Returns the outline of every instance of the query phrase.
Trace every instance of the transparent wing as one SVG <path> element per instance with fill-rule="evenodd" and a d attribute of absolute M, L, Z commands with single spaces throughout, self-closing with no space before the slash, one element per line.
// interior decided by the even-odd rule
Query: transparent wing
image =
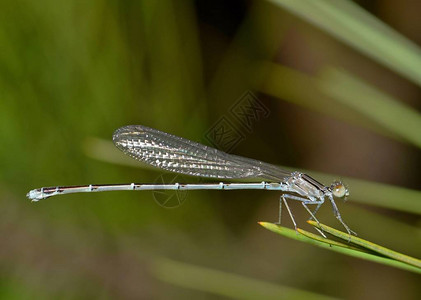
<path fill-rule="evenodd" d="M 292 174 L 291 173 L 269 164 L 263 162 L 226 153 L 213 148 L 179 137 L 173 135 L 140 125 L 131 125 L 117 129 L 113 136 L 114 144 L 127 155 L 151 165 L 169 171 L 190 175 L 205 177 L 226 179 L 245 178 L 259 178 L 270 181 L 281 181 Z"/>

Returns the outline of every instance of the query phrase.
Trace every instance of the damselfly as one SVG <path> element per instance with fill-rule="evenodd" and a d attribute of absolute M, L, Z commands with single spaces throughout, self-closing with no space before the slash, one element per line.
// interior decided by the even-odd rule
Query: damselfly
<path fill-rule="evenodd" d="M 286 200 L 294 200 L 299 201 L 315 221 L 319 222 L 315 216 L 318 210 L 325 200 L 329 200 L 332 206 L 334 215 L 344 227 L 349 234 L 355 234 L 343 221 L 336 204 L 334 198 L 340 198 L 345 199 L 349 194 L 347 187 L 340 181 L 335 181 L 329 186 L 324 185 L 308 175 L 300 172 L 290 172 L 273 165 L 256 160 L 233 155 L 183 138 L 140 125 L 131 125 L 117 129 L 113 136 L 114 144 L 127 155 L 151 165 L 165 170 L 189 175 L 227 180 L 232 179 L 259 179 L 259 182 L 242 182 L 197 183 L 153 184 L 132 183 L 126 184 L 94 184 L 78 186 L 65 186 L 47 187 L 31 190 L 26 196 L 33 201 L 36 201 L 57 195 L 85 192 L 95 192 L 133 190 L 231 190 L 248 189 L 277 190 L 283 192 L 280 197 L 278 222 L 281 223 L 282 203 L 286 208 L 296 229 L 297 225 Z M 316 205 L 314 211 L 309 210 L 308 205 Z"/>

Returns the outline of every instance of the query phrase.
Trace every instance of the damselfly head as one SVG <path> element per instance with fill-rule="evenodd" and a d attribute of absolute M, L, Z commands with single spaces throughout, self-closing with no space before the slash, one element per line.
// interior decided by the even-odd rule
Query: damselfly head
<path fill-rule="evenodd" d="M 341 198 L 343 198 L 344 201 L 346 201 L 348 196 L 349 196 L 349 191 L 346 185 L 341 181 L 334 181 L 331 186 L 331 190 L 334 197 Z"/>

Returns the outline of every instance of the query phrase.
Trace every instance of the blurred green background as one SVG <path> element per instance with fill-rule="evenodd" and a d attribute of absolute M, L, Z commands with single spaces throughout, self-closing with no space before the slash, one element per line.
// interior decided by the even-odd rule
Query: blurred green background
<path fill-rule="evenodd" d="M 338 203 L 344 219 L 360 236 L 412 256 L 421 257 L 421 210 L 420 173 L 421 121 L 420 115 L 421 55 L 417 45 L 421 42 L 420 3 L 412 1 L 250 1 L 139 1 L 79 0 L 57 1 L 1 0 L 0 5 L 0 204 L 0 299 L 52 298 L 221 298 L 323 299 L 329 297 L 355 299 L 415 299 L 421 295 L 418 275 L 345 256 L 277 236 L 259 226 L 258 221 L 277 221 L 279 193 L 256 191 L 190 191 L 182 205 L 171 209 L 158 204 L 152 192 L 121 192 L 66 195 L 32 204 L 24 195 L 31 189 L 46 186 L 100 183 L 153 182 L 163 173 L 158 170 L 140 168 L 112 146 L 111 139 L 114 130 L 124 125 L 141 124 L 207 144 L 211 134 L 223 120 L 243 136 L 230 152 L 295 169 L 304 169 L 327 184 L 339 176 L 347 180 L 352 195 L 346 204 Z M 255 102 L 267 109 L 268 115 L 253 115 L 248 129 L 233 115 L 233 107 L 244 99 L 244 95 L 253 95 Z M 341 229 L 327 203 L 320 211 L 319 220 Z M 300 225 L 305 228 L 306 213 L 299 204 L 290 203 Z M 284 225 L 291 225 L 285 214 Z M 194 182 L 196 178 L 182 178 Z"/>

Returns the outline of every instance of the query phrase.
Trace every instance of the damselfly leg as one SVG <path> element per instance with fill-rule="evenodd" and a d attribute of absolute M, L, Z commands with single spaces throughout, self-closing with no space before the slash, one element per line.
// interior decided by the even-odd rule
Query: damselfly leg
<path fill-rule="evenodd" d="M 357 235 L 356 232 L 352 231 L 344 222 L 342 219 L 342 218 L 335 202 L 332 196 L 329 197 L 329 198 L 331 202 L 333 210 L 334 215 L 343 226 L 345 228 L 349 235 Z"/>

